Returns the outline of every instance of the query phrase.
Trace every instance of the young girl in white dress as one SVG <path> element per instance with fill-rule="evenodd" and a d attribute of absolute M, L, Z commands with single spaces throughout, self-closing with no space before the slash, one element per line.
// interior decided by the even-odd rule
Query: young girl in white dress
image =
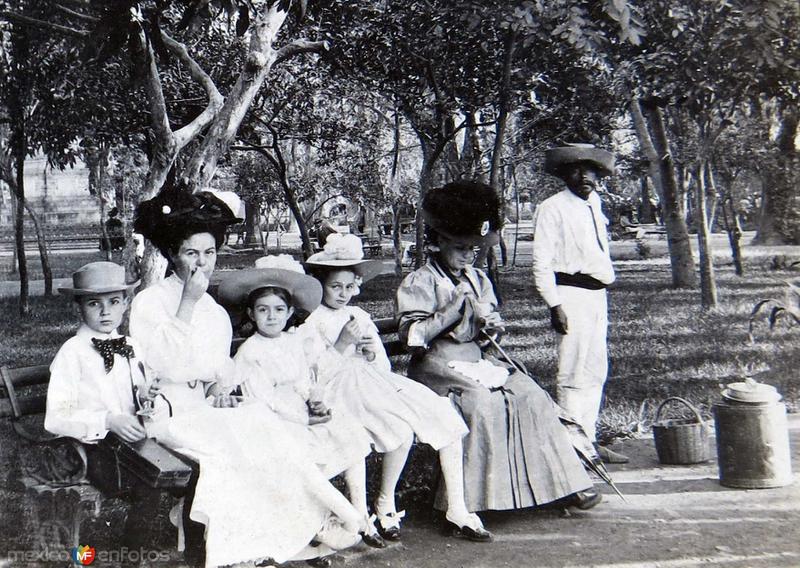
<path fill-rule="evenodd" d="M 319 376 L 324 385 L 323 402 L 335 411 L 346 410 L 357 419 L 368 432 L 377 451 L 384 454 L 380 493 L 373 507 L 380 532 L 386 539 L 398 540 L 401 513 L 396 512 L 395 490 L 415 435 L 438 451 L 447 499 L 446 521 L 453 535 L 481 542 L 489 541 L 492 537 L 476 514 L 469 512 L 464 502 L 462 438 L 468 432 L 463 420 L 447 398 L 439 396 L 425 386 L 392 372 L 389 360 L 382 346 L 377 329 L 366 311 L 347 304 L 359 291 L 359 285 L 383 270 L 380 261 L 364 261 L 361 241 L 353 235 L 330 235 L 323 251 L 311 256 L 307 262 L 308 270 L 321 282 L 323 289 L 322 304 L 309 316 L 300 330 L 306 336 L 319 338 Z"/>
<path fill-rule="evenodd" d="M 286 330 L 296 308 L 310 313 L 319 305 L 323 291 L 316 279 L 305 274 L 301 264 L 287 255 L 263 257 L 256 262 L 256 268 L 233 272 L 221 282 L 218 295 L 222 302 L 233 307 L 245 307 L 247 318 L 256 327 L 255 332 L 238 349 L 234 359 L 236 380 L 241 386 L 246 399 L 255 399 L 266 403 L 270 409 L 288 421 L 305 426 L 306 442 L 323 473 L 330 478 L 343 472 L 353 505 L 363 516 L 365 531 L 361 536 L 366 544 L 380 548 L 386 545 L 367 519 L 365 458 L 371 451 L 371 440 L 355 419 L 342 411 L 333 412 L 321 401 L 321 393 L 317 387 L 315 366 L 308 358 L 316 349 L 293 328 Z"/>

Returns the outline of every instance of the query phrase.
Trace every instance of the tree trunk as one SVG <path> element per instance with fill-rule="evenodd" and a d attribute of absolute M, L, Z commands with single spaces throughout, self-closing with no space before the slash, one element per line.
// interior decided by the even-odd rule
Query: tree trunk
<path fill-rule="evenodd" d="M 245 200 L 245 235 L 246 235 L 244 244 L 250 246 L 258 244 L 258 240 L 256 234 L 256 230 L 259 207 L 257 202 Z"/>
<path fill-rule="evenodd" d="M 281 183 L 287 203 L 297 223 L 301 238 L 303 252 L 305 259 L 314 254 L 314 249 L 309 236 L 306 220 L 299 205 L 295 194 L 285 176 L 281 176 Z"/>
<path fill-rule="evenodd" d="M 392 232 L 393 254 L 395 265 L 395 274 L 398 276 L 402 275 L 402 255 L 401 234 L 400 211 L 400 204 L 396 201 L 392 203 Z"/>
<path fill-rule="evenodd" d="M 266 12 L 258 17 L 248 30 L 250 34 L 250 43 L 244 69 L 233 88 L 226 98 L 223 107 L 212 122 L 206 134 L 190 158 L 183 172 L 183 177 L 187 180 L 192 191 L 200 191 L 208 188 L 217 168 L 218 159 L 226 153 L 255 97 L 276 60 L 277 53 L 273 48 L 273 43 L 287 16 L 283 2 L 274 2 Z"/>
<path fill-rule="evenodd" d="M 419 177 L 420 190 L 416 209 L 415 220 L 416 249 L 414 267 L 417 269 L 422 266 L 425 258 L 424 253 L 424 221 L 422 217 L 422 206 L 423 200 L 428 191 L 432 188 L 432 182 L 433 174 L 432 169 L 433 165 L 427 152 L 425 146 L 423 146 L 423 161 Z"/>
<path fill-rule="evenodd" d="M 392 218 L 392 235 L 393 253 L 395 264 L 395 274 L 399 277 L 402 273 L 401 227 L 400 218 L 401 203 L 399 199 L 393 199 L 391 204 Z M 399 192 L 397 188 L 397 173 L 399 165 L 401 136 L 400 119 L 400 114 L 395 107 L 394 115 L 393 132 L 393 149 L 392 164 L 390 174 L 389 186 L 394 194 L 399 198 Z"/>
<path fill-rule="evenodd" d="M 642 175 L 640 179 L 640 204 L 638 214 L 639 223 L 644 223 L 646 224 L 655 222 L 655 217 L 653 204 L 650 199 L 650 195 L 647 175 Z"/>
<path fill-rule="evenodd" d="M 731 193 L 732 180 L 727 179 L 727 190 L 723 191 L 719 201 L 724 225 L 728 238 L 731 249 L 736 276 L 743 276 L 744 274 L 740 241 L 742 233 L 740 224 Z M 719 195 L 716 185 L 715 176 L 713 170 L 709 165 L 707 169 L 708 173 L 708 184 L 710 189 L 714 194 Z M 728 205 L 730 205 L 731 214 L 729 219 L 728 210 Z"/>
<path fill-rule="evenodd" d="M 46 240 L 44 232 L 39 222 L 38 216 L 30 205 L 27 200 L 24 200 L 25 207 L 31 219 L 34 226 L 43 274 L 44 282 L 44 292 L 46 297 L 53 296 L 53 280 L 52 271 L 50 266 Z"/>
<path fill-rule="evenodd" d="M 631 105 L 631 109 L 640 145 L 648 160 L 651 176 L 659 193 L 663 218 L 667 234 L 671 265 L 673 287 L 692 287 L 697 283 L 688 229 L 685 218 L 674 165 L 667 138 L 663 115 L 660 108 L 651 103 L 645 103 L 634 97 Z"/>
<path fill-rule="evenodd" d="M 20 287 L 19 311 L 21 315 L 26 316 L 30 313 L 29 288 L 27 261 L 24 245 L 24 207 L 25 199 L 24 176 L 24 165 L 27 144 L 26 142 L 24 117 L 19 114 L 14 137 L 14 145 L 16 185 L 15 236 Z"/>
<path fill-rule="evenodd" d="M 704 309 L 709 310 L 717 305 L 717 293 L 713 263 L 713 256 L 710 244 L 707 208 L 706 202 L 707 196 L 705 179 L 707 164 L 701 161 L 696 170 L 696 182 L 695 201 L 696 207 L 695 216 L 700 266 L 701 304 Z"/>
<path fill-rule="evenodd" d="M 776 156 L 775 165 L 766 172 L 762 193 L 762 203 L 758 228 L 754 243 L 763 245 L 800 244 L 800 203 L 797 196 L 798 178 L 798 169 L 800 169 L 800 155 L 795 146 L 800 118 L 800 113 L 796 106 L 788 105 L 781 113 L 775 152 Z"/>

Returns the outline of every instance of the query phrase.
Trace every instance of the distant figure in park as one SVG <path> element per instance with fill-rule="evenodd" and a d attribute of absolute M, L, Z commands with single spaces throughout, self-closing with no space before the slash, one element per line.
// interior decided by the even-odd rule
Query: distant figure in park
<path fill-rule="evenodd" d="M 596 444 L 596 425 L 608 370 L 607 345 L 607 308 L 606 287 L 615 281 L 615 275 L 610 256 L 607 230 L 608 220 L 601 210 L 601 201 L 595 190 L 599 178 L 613 174 L 615 162 L 613 154 L 588 144 L 575 144 L 548 150 L 545 156 L 545 171 L 563 180 L 568 188 L 543 201 L 537 209 L 534 221 L 533 272 L 536 288 L 550 309 L 551 324 L 559 339 L 558 354 L 557 395 L 559 405 L 575 418 L 595 445 L 602 460 L 608 463 L 626 463 L 628 457 Z"/>
<path fill-rule="evenodd" d="M 477 247 L 494 245 L 499 241 L 500 205 L 496 192 L 488 185 L 460 181 L 429 191 L 422 204 L 429 255 L 426 265 L 407 276 L 397 292 L 397 312 L 400 336 L 412 351 L 407 375 L 449 399 L 462 415 L 470 431 L 464 440 L 465 501 L 469 511 L 506 510 L 538 506 L 561 499 L 563 504 L 584 509 L 592 508 L 601 501 L 601 495 L 591 490 L 592 484 L 574 448 L 570 434 L 560 420 L 559 410 L 545 391 L 517 365 L 506 359 L 497 346 L 504 327 L 494 292 L 486 274 L 472 265 Z"/>
<path fill-rule="evenodd" d="M 105 224 L 106 234 L 108 238 L 108 245 L 111 250 L 122 250 L 125 245 L 124 227 L 123 223 L 118 217 L 119 212 L 117 207 L 113 207 L 108 214 L 108 218 Z M 103 241 L 101 245 L 102 250 L 106 250 L 106 243 Z"/>
<path fill-rule="evenodd" d="M 328 236 L 335 233 L 338 233 L 338 230 L 328 218 L 320 220 L 319 224 L 317 228 L 317 240 L 319 248 L 324 248 L 327 241 Z"/>

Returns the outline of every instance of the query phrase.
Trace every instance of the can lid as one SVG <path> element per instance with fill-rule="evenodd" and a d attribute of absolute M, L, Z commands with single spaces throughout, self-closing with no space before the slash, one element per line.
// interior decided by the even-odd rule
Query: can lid
<path fill-rule="evenodd" d="M 726 389 L 722 390 L 722 396 L 731 401 L 743 403 L 771 403 L 779 401 L 781 397 L 774 386 L 759 383 L 751 378 L 747 378 L 742 382 L 736 382 L 728 384 Z"/>

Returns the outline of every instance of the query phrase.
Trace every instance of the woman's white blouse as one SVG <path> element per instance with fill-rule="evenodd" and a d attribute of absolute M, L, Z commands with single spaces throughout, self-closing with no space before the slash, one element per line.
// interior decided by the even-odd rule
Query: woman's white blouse
<path fill-rule="evenodd" d="M 227 382 L 232 371 L 232 361 L 229 355 L 232 336 L 231 322 L 227 312 L 206 293 L 196 302 L 190 325 L 176 317 L 183 289 L 183 282 L 174 274 L 159 283 L 140 292 L 133 300 L 130 319 L 130 334 L 143 346 L 147 355 L 146 364 L 163 382 L 163 393 L 171 401 L 174 411 L 183 404 L 205 403 L 204 382 Z"/>

